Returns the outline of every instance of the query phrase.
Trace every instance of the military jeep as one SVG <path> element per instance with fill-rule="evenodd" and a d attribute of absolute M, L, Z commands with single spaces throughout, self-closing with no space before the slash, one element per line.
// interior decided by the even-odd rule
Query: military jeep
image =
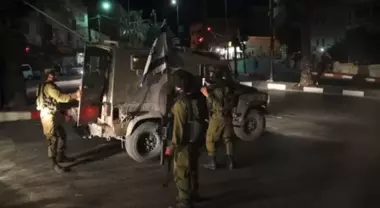
<path fill-rule="evenodd" d="M 196 77 L 195 87 L 202 88 L 202 78 L 208 73 L 205 66 L 210 65 L 226 72 L 224 77 L 232 87 L 239 99 L 233 113 L 233 119 L 234 129 L 237 137 L 245 141 L 251 141 L 260 137 L 265 128 L 265 114 L 268 102 L 268 95 L 254 88 L 242 85 L 233 77 L 228 62 L 219 60 L 189 51 L 179 50 L 170 50 L 167 61 L 167 69 L 163 72 L 149 74 L 144 85 L 140 86 L 143 67 L 150 50 L 145 50 L 129 48 L 117 42 L 106 42 L 102 44 L 87 45 L 85 52 L 84 74 L 82 80 L 82 86 L 83 94 L 79 106 L 73 113 L 78 125 L 78 132 L 84 138 L 92 138 L 119 139 L 131 158 L 138 162 L 142 162 L 160 156 L 162 141 L 161 129 L 163 119 L 169 109 L 172 99 L 170 95 L 172 91 L 171 80 L 172 72 L 179 68 L 190 72 Z"/>

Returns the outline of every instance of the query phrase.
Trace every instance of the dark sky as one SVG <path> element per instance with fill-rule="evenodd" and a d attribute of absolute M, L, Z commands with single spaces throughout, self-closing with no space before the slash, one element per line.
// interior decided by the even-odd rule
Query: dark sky
<path fill-rule="evenodd" d="M 224 17 L 224 0 L 177 0 L 179 3 L 180 19 L 185 22 L 191 22 L 196 21 L 201 19 L 204 12 L 204 7 L 201 2 L 207 1 L 207 12 L 208 16 L 215 17 Z M 130 4 L 130 8 L 133 10 L 138 10 L 142 9 L 144 11 L 144 15 L 148 16 L 152 8 L 157 10 L 156 11 L 159 16 L 158 18 L 161 19 L 163 14 L 164 15 L 169 18 L 175 18 L 176 12 L 175 8 L 170 5 L 170 0 L 129 0 Z M 228 4 L 228 12 L 229 16 L 237 16 L 241 17 L 249 14 L 248 8 L 255 5 L 267 5 L 269 0 L 227 0 Z M 119 0 L 124 6 L 126 9 L 128 4 L 128 0 Z"/>

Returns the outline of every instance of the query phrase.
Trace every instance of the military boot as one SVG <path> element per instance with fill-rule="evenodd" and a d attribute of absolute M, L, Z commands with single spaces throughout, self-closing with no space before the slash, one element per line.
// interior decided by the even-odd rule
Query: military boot
<path fill-rule="evenodd" d="M 235 165 L 236 166 L 232 155 L 227 155 L 226 161 L 226 165 L 228 169 L 232 170 L 235 169 Z"/>
<path fill-rule="evenodd" d="M 59 152 L 57 156 L 57 162 L 60 163 L 70 162 L 74 162 L 76 161 L 75 158 L 71 158 L 66 156 L 63 152 Z"/>
<path fill-rule="evenodd" d="M 209 162 L 205 164 L 204 163 L 204 168 L 211 170 L 216 170 L 217 166 L 216 161 L 216 157 L 214 156 L 210 156 L 209 158 Z"/>
<path fill-rule="evenodd" d="M 60 174 L 63 173 L 69 172 L 69 168 L 62 167 L 57 163 L 55 159 L 52 159 L 52 167 L 53 171 Z"/>

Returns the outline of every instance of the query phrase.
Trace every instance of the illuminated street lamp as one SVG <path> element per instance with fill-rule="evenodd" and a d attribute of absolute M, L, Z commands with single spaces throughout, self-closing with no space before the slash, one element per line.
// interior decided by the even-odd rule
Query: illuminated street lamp
<path fill-rule="evenodd" d="M 101 4 L 101 8 L 105 11 L 109 11 L 110 10 L 112 6 L 110 2 L 108 1 L 103 1 Z"/>
<path fill-rule="evenodd" d="M 178 31 L 177 30 L 178 34 L 177 34 L 179 37 L 179 26 L 180 28 L 179 21 L 179 6 L 177 0 L 171 0 L 171 4 L 172 6 L 176 6 L 177 20 L 177 27 L 178 27 L 177 29 Z"/>

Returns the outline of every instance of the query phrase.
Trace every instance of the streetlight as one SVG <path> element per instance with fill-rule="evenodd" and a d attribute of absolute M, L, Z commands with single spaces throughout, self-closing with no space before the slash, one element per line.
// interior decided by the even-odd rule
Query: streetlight
<path fill-rule="evenodd" d="M 174 6 L 176 6 L 177 20 L 177 32 L 178 34 L 177 33 L 178 37 L 180 32 L 179 26 L 180 28 L 179 21 L 179 8 L 177 0 L 171 0 L 171 4 Z"/>
<path fill-rule="evenodd" d="M 103 1 L 101 4 L 102 9 L 105 11 L 109 11 L 110 10 L 112 5 L 111 4 L 111 3 L 107 1 Z"/>
<path fill-rule="evenodd" d="M 112 3 L 108 0 L 104 0 L 100 2 L 100 6 L 99 4 L 101 10 L 105 12 L 109 12 L 112 8 Z M 100 41 L 101 29 L 101 16 L 102 18 L 100 11 L 97 16 L 96 15 L 98 25 L 99 39 Z M 89 36 L 91 36 L 90 34 Z"/>

